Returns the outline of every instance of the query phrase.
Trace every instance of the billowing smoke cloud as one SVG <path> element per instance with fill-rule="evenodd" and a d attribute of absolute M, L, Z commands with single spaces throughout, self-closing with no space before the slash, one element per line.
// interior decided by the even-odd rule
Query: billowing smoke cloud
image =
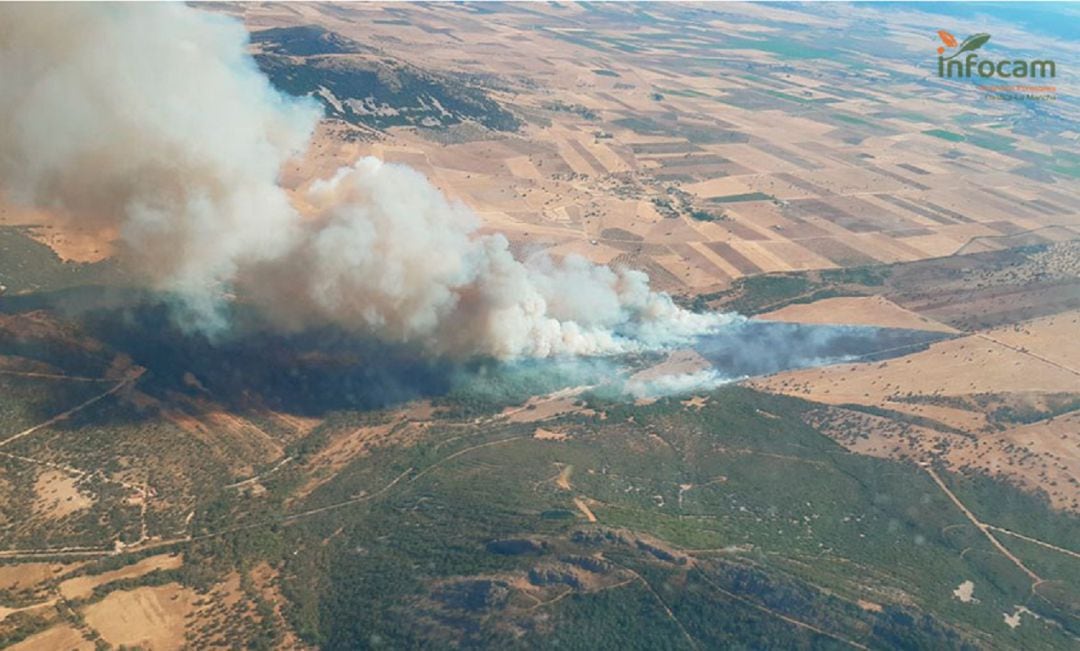
<path fill-rule="evenodd" d="M 244 283 L 274 292 L 290 286 L 289 295 L 303 298 L 303 308 L 270 299 L 262 302 L 280 309 L 283 319 L 330 321 L 349 327 L 362 327 L 386 338 L 429 340 L 439 352 L 480 352 L 500 357 L 614 353 L 681 342 L 719 322 L 716 316 L 694 314 L 677 308 L 667 295 L 650 292 L 646 275 L 632 270 L 613 270 L 573 256 L 557 261 L 539 255 L 522 264 L 512 256 L 506 239 L 500 235 L 476 236 L 477 218 L 464 206 L 452 204 L 420 174 L 410 168 L 366 158 L 311 187 L 308 200 L 320 211 L 287 264 L 273 264 L 254 272 L 272 282 Z"/>
<path fill-rule="evenodd" d="M 44 208 L 82 224 L 118 231 L 158 286 L 179 293 L 204 330 L 221 326 L 218 307 L 231 291 L 264 308 L 281 325 L 291 327 L 331 324 L 397 341 L 419 342 L 436 353 L 507 358 L 608 354 L 675 345 L 724 323 L 723 316 L 695 314 L 678 308 L 666 294 L 651 291 L 644 273 L 595 265 L 581 258 L 515 260 L 504 236 L 476 234 L 477 219 L 466 207 L 450 202 L 420 174 L 410 168 L 366 158 L 311 186 L 307 199 L 317 214 L 303 220 L 277 180 L 282 164 L 305 148 L 320 114 L 313 102 L 284 97 L 272 88 L 247 53 L 247 34 L 239 23 L 180 5 L 70 5 L 56 6 L 0 6 L 0 179 L 9 198 Z"/>
<path fill-rule="evenodd" d="M 0 182 L 10 199 L 39 206 L 88 227 L 119 232 L 162 286 L 177 290 L 203 312 L 242 265 L 285 255 L 295 241 L 298 217 L 276 180 L 283 161 L 304 148 L 320 114 L 313 102 L 285 100 L 269 85 L 245 50 L 246 34 L 242 25 L 179 5 L 132 6 L 64 3 L 50 6 L 3 5 L 0 9 Z"/>

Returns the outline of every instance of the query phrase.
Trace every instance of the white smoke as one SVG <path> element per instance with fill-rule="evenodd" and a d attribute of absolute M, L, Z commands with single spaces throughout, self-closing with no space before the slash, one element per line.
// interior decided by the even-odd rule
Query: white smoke
<path fill-rule="evenodd" d="M 0 7 L 0 182 L 10 198 L 43 208 L 84 225 L 117 230 L 159 287 L 179 292 L 205 329 L 217 327 L 222 297 L 233 291 L 263 308 L 285 327 L 331 324 L 397 341 L 417 342 L 438 353 L 506 358 L 609 354 L 671 346 L 725 323 L 724 316 L 695 314 L 677 307 L 668 295 L 651 291 L 644 273 L 592 264 L 581 257 L 514 259 L 503 235 L 477 235 L 478 218 L 463 205 L 451 203 L 416 170 L 367 158 L 312 186 L 306 198 L 317 214 L 304 221 L 277 180 L 282 164 L 305 148 L 320 114 L 313 102 L 284 97 L 271 87 L 247 53 L 247 34 L 239 23 L 180 5 L 66 5 Z"/>
<path fill-rule="evenodd" d="M 284 255 L 294 243 L 298 216 L 276 180 L 283 161 L 304 148 L 320 115 L 314 102 L 283 99 L 269 84 L 246 51 L 246 32 L 240 24 L 177 4 L 145 6 L 66 4 L 47 6 L 5 5 L 0 8 L 0 180 L 12 200 L 42 207 L 85 226 L 117 229 L 161 285 L 182 292 L 193 305 L 207 311 L 214 297 L 243 264 Z"/>
<path fill-rule="evenodd" d="M 263 302 L 283 309 L 285 319 L 324 321 L 370 330 L 385 338 L 429 341 L 439 353 L 477 352 L 502 357 L 617 353 L 683 342 L 719 322 L 716 316 L 697 315 L 677 308 L 668 296 L 649 291 L 647 276 L 634 270 L 613 270 L 572 255 L 557 262 L 541 255 L 522 263 L 514 258 L 503 235 L 476 236 L 477 219 L 465 206 L 451 203 L 416 170 L 403 166 L 366 158 L 311 187 L 307 200 L 318 209 L 314 228 L 301 240 L 288 265 L 275 265 L 276 279 L 260 286 L 275 289 L 292 283 L 292 296 L 305 297 L 305 309 L 275 301 Z"/>
<path fill-rule="evenodd" d="M 725 376 L 716 370 L 711 368 L 685 373 L 667 374 L 649 378 L 632 378 L 625 385 L 624 391 L 635 398 L 654 398 L 684 395 L 709 392 L 723 385 L 741 380 L 746 378 L 733 378 Z"/>

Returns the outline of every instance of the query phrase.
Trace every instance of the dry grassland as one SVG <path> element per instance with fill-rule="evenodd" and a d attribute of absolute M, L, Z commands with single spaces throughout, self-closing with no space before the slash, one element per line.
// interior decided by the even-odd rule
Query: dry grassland
<path fill-rule="evenodd" d="M 184 648 L 185 644 L 184 632 L 186 619 L 193 610 L 194 592 L 174 583 L 161 586 L 139 588 L 134 590 L 113 592 L 103 599 L 86 607 L 84 615 L 86 623 L 100 634 L 104 640 L 113 645 L 139 646 L 150 651 L 167 651 Z"/>
<path fill-rule="evenodd" d="M 59 592 L 65 599 L 72 600 L 87 598 L 92 594 L 95 587 L 122 579 L 128 579 L 138 577 L 155 570 L 175 569 L 181 567 L 183 560 L 179 555 L 160 554 L 148 557 L 126 567 L 96 575 L 87 575 L 75 577 L 61 582 L 58 587 Z"/>
<path fill-rule="evenodd" d="M 954 328 L 934 321 L 903 308 L 882 297 L 841 297 L 824 299 L 810 303 L 789 305 L 779 309 L 759 315 L 755 318 L 776 321 L 825 324 L 842 324 L 914 329 L 953 333 L 957 332 Z"/>

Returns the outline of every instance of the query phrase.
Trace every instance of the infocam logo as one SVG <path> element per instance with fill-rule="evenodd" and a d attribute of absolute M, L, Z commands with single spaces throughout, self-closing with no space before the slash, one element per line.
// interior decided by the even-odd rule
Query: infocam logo
<path fill-rule="evenodd" d="M 954 36 L 945 30 L 939 30 L 937 33 L 944 45 L 937 48 L 938 55 L 938 76 L 944 78 L 970 78 L 974 76 L 985 78 L 1033 78 L 1056 77 L 1056 63 L 1051 60 L 999 60 L 981 59 L 975 51 L 983 47 L 992 37 L 988 33 L 977 33 L 969 37 L 959 44 Z M 957 48 L 955 52 L 946 56 L 947 49 Z"/>

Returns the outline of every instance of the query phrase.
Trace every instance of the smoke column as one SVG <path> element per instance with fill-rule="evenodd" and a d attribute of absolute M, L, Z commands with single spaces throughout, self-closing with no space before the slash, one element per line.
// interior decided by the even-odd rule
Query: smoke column
<path fill-rule="evenodd" d="M 38 207 L 85 226 L 116 230 L 157 288 L 179 293 L 196 326 L 208 331 L 224 327 L 221 306 L 231 292 L 261 307 L 283 328 L 331 324 L 388 340 L 417 343 L 438 354 L 510 358 L 608 354 L 673 346 L 725 323 L 728 317 L 691 313 L 676 306 L 667 294 L 651 291 L 644 273 L 595 265 L 580 257 L 514 259 L 503 235 L 477 235 L 478 220 L 467 207 L 450 202 L 416 170 L 367 157 L 312 185 L 306 198 L 317 214 L 302 219 L 277 179 L 283 163 L 305 149 L 321 113 L 313 100 L 285 97 L 272 88 L 247 52 L 247 33 L 240 23 L 178 4 L 0 6 L 0 184 L 8 199 Z"/>
<path fill-rule="evenodd" d="M 261 75 L 244 49 L 247 36 L 241 25 L 178 5 L 141 6 L 65 4 L 54 6 L 3 5 L 0 9 L 0 180 L 10 199 L 40 207 L 90 227 L 116 227 L 158 284 L 182 293 L 194 308 L 209 315 L 214 298 L 243 264 L 285 255 L 294 242 L 298 220 L 285 192 L 275 183 L 281 163 L 304 148 L 320 113 L 312 103 L 283 99 Z"/>

